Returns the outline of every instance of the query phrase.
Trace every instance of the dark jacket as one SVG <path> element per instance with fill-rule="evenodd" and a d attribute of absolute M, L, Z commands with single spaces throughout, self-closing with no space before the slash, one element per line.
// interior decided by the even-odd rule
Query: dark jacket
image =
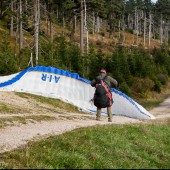
<path fill-rule="evenodd" d="M 99 81 L 104 79 L 104 80 L 109 87 L 110 88 L 118 88 L 118 84 L 119 85 L 117 81 L 113 78 L 109 76 L 108 77 L 106 73 L 99 73 L 99 74 L 95 79 L 91 81 L 91 86 L 94 87 L 95 87 L 98 82 Z"/>

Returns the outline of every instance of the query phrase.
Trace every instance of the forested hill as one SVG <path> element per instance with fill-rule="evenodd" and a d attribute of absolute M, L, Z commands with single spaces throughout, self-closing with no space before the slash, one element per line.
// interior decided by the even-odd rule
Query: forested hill
<path fill-rule="evenodd" d="M 170 53 L 169 49 L 170 39 L 170 0 L 158 0 L 155 4 L 149 0 L 59 0 L 2 0 L 0 4 L 0 75 L 5 75 L 17 72 L 31 66 L 42 65 L 55 67 L 79 73 L 83 77 L 90 79 L 94 78 L 100 68 L 106 68 L 110 75 L 114 76 L 120 83 L 120 89 L 128 94 L 137 93 L 144 94 L 152 90 L 160 92 L 162 85 L 165 85 L 170 75 Z"/>

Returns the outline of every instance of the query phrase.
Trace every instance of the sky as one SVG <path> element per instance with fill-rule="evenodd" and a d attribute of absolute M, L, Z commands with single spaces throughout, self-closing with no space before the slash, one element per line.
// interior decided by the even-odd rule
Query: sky
<path fill-rule="evenodd" d="M 157 1 L 158 0 L 153 0 L 151 1 L 155 3 Z"/>

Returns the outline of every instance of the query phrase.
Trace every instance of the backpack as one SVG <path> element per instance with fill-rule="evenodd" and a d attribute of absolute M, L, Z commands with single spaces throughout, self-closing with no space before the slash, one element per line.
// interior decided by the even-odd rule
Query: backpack
<path fill-rule="evenodd" d="M 96 87 L 93 100 L 95 106 L 99 108 L 104 108 L 112 106 L 113 103 L 112 94 L 109 87 L 104 80 L 105 79 L 101 80 L 100 80 L 97 82 L 95 87 Z"/>

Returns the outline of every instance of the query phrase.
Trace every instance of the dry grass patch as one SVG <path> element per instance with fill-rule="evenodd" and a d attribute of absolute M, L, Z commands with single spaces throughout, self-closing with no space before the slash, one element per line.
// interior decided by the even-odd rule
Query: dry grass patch
<path fill-rule="evenodd" d="M 32 123 L 44 121 L 56 120 L 56 117 L 48 116 L 44 115 L 40 115 L 36 116 L 30 115 L 32 116 L 14 116 L 10 117 L 0 118 L 0 128 L 4 128 L 6 126 L 14 126 L 19 124 L 23 124 Z"/>
<path fill-rule="evenodd" d="M 62 101 L 58 99 L 45 97 L 31 94 L 25 93 L 16 93 L 16 95 L 17 95 L 24 98 L 29 98 L 33 100 L 37 100 L 35 101 L 38 102 L 46 104 L 53 107 L 51 109 L 55 109 L 64 110 L 68 112 L 84 113 L 82 114 L 86 113 L 78 110 L 78 109 L 79 108 L 68 103 Z M 56 110 L 52 110 L 54 111 Z"/>
<path fill-rule="evenodd" d="M 0 102 L 0 113 L 6 114 L 7 112 L 7 114 L 10 113 L 14 114 L 23 113 L 29 113 L 31 112 L 27 109 L 20 107 L 21 106 L 8 105 L 2 102 Z"/>

